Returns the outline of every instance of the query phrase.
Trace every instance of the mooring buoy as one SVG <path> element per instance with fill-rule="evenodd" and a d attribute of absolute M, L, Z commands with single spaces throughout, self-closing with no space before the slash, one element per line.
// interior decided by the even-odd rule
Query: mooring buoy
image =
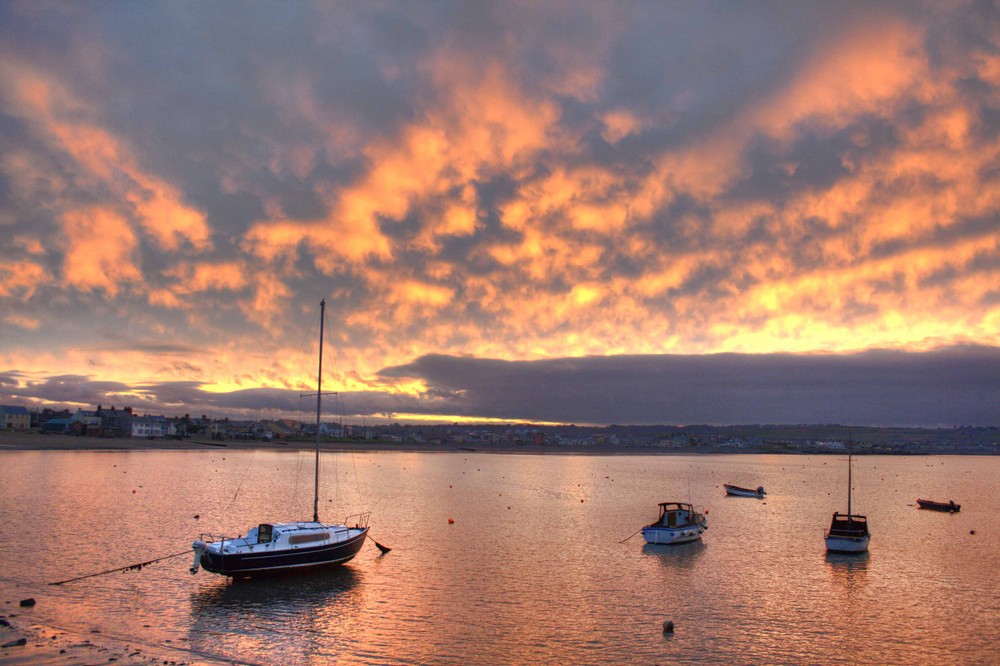
<path fill-rule="evenodd" d="M 674 634 L 674 623 L 668 620 L 663 622 L 663 634 Z"/>

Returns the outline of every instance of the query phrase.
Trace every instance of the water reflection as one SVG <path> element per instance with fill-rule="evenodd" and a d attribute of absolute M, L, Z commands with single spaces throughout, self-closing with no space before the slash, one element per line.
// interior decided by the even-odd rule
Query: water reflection
<path fill-rule="evenodd" d="M 85 453 L 52 451 L 37 459 L 1 452 L 0 523 L 10 527 L 0 540 L 0 591 L 6 600 L 37 596 L 39 604 L 19 619 L 87 634 L 96 630 L 138 645 L 165 644 L 194 651 L 194 661 L 309 666 L 339 663 L 405 664 L 516 663 L 848 663 L 863 658 L 873 664 L 970 663 L 1000 664 L 1000 511 L 995 511 L 1000 457 L 946 458 L 946 467 L 969 466 L 975 473 L 943 480 L 939 464 L 928 472 L 923 457 L 866 457 L 887 469 L 885 480 L 860 486 L 859 503 L 880 527 L 870 555 L 826 555 L 820 529 L 830 523 L 831 499 L 843 491 L 839 478 L 826 479 L 823 457 L 779 456 L 773 464 L 754 456 L 549 456 L 424 454 L 418 457 L 422 473 L 414 474 L 414 456 L 382 452 L 358 460 L 364 494 L 378 498 L 380 537 L 400 549 L 381 559 L 371 549 L 348 566 L 310 575 L 233 584 L 219 576 L 187 574 L 191 554 L 137 574 L 111 575 L 42 590 L 21 581 L 50 581 L 181 550 L 192 534 L 224 521 L 243 527 L 287 502 L 284 471 L 261 481 L 245 470 L 294 466 L 295 460 L 280 452 L 173 452 Z M 711 500 L 711 528 L 702 543 L 646 547 L 638 534 L 624 545 L 617 539 L 638 527 L 636 516 L 660 497 L 664 480 L 689 474 L 692 495 L 708 497 L 723 479 L 742 474 L 781 490 L 765 503 Z M 905 505 L 917 490 L 963 497 L 962 514 L 931 515 Z M 243 478 L 259 492 L 241 493 L 232 511 L 222 485 L 236 488 Z M 87 525 L 102 526 L 107 539 L 80 541 Z M 663 620 L 677 622 L 675 638 L 661 641 Z"/>
<path fill-rule="evenodd" d="M 362 575 L 349 567 L 338 567 L 322 571 L 289 573 L 285 575 L 239 580 L 220 579 L 220 584 L 206 589 L 200 589 L 191 595 L 192 613 L 211 615 L 222 611 L 245 610 L 257 613 L 280 612 L 301 612 L 336 601 L 342 596 L 348 596 L 358 585 Z"/>
<path fill-rule="evenodd" d="M 254 655 L 253 660 L 262 663 L 299 663 L 317 657 L 335 657 L 345 648 L 343 643 L 335 639 L 344 634 L 361 613 L 364 586 L 362 573 L 349 567 L 339 567 L 323 571 L 299 573 L 255 579 L 227 581 L 195 592 L 191 595 L 191 622 L 189 634 L 190 645 L 195 651 L 216 656 L 237 655 Z M 282 654 L 274 653 L 279 645 Z"/>
<path fill-rule="evenodd" d="M 707 547 L 703 541 L 699 540 L 682 544 L 644 544 L 642 551 L 644 555 L 656 557 L 665 565 L 676 567 L 691 568 Z"/>
<path fill-rule="evenodd" d="M 828 552 L 825 557 L 830 569 L 834 582 L 840 583 L 850 587 L 865 582 L 869 568 L 870 554 L 867 552 L 856 554 Z"/>

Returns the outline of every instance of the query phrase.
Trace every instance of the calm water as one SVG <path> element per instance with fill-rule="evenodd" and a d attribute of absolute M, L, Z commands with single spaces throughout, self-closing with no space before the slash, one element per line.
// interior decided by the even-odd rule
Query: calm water
<path fill-rule="evenodd" d="M 241 532 L 261 521 L 311 517 L 311 454 L 292 452 L 212 452 L 1 452 L 4 480 L 0 490 L 0 589 L 5 603 L 31 595 L 40 601 L 30 614 L 37 621 L 80 632 L 95 630 L 140 645 L 170 645 L 191 651 L 191 661 L 218 659 L 259 664 L 382 663 L 999 663 L 1000 650 L 1000 459 L 980 457 L 862 457 L 855 460 L 855 508 L 869 517 L 873 536 L 868 556 L 826 556 L 821 535 L 833 511 L 846 509 L 846 461 L 838 456 L 539 456 L 472 453 L 325 454 L 321 517 L 331 521 L 364 508 L 372 511 L 373 539 L 395 549 L 384 557 L 370 544 L 349 566 L 316 575 L 237 583 L 208 573 L 188 574 L 189 554 L 133 572 L 111 574 L 52 588 L 50 582 L 185 551 L 200 532 Z M 618 543 L 655 518 L 657 501 L 690 500 L 707 508 L 710 528 L 699 545 L 645 547 L 640 536 Z M 917 496 L 961 502 L 963 510 L 955 516 L 919 510 L 912 505 Z M 722 482 L 767 487 L 767 500 L 723 497 Z M 665 638 L 660 627 L 669 618 L 677 632 Z"/>

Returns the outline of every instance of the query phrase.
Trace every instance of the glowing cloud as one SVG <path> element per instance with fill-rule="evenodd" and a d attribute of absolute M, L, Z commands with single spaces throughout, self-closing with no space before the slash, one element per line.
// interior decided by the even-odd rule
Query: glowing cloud
<path fill-rule="evenodd" d="M 157 398 L 141 387 L 159 385 L 175 406 L 184 390 L 240 410 L 311 380 L 288 359 L 320 297 L 335 315 L 336 385 L 384 411 L 420 415 L 423 408 L 466 418 L 458 399 L 437 397 L 433 373 L 379 373 L 433 355 L 543 364 L 550 359 L 724 352 L 846 354 L 877 348 L 926 352 L 954 345 L 1000 345 L 1000 181 L 999 177 L 1000 47 L 987 8 L 964 4 L 663 8 L 628 11 L 598 1 L 567 5 L 300 5 L 292 15 L 271 6 L 218 19 L 220 7 L 156 3 L 133 10 L 164 31 L 137 38 L 109 6 L 9 5 L 0 24 L 0 331 L 14 341 L 0 361 L 40 382 L 56 374 L 115 384 L 107 390 L 152 404 Z M 201 25 L 197 40 L 171 26 Z"/>

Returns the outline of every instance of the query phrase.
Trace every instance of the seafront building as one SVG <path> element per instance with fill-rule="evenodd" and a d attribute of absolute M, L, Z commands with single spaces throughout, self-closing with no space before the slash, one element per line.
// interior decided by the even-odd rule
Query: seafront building
<path fill-rule="evenodd" d="M 28 430 L 31 426 L 31 415 L 25 406 L 10 406 L 2 405 L 0 408 L 0 425 L 3 429 L 18 430 Z"/>

